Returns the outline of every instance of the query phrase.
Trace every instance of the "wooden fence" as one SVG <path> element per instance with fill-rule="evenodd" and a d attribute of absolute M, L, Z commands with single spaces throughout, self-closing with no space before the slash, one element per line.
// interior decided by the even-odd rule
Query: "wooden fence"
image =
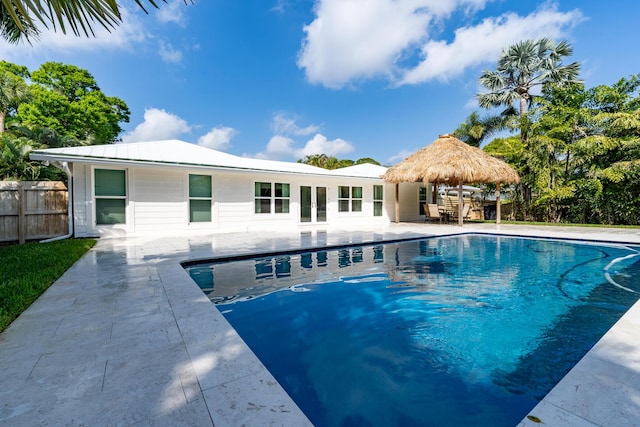
<path fill-rule="evenodd" d="M 62 182 L 10 181 L 0 181 L 0 242 L 17 242 L 21 244 L 29 240 L 39 240 L 68 234 L 68 194 L 66 184 Z"/>

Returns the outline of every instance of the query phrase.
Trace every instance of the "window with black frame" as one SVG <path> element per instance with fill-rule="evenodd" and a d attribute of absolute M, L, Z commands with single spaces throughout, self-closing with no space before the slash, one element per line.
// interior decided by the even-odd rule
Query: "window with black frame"
<path fill-rule="evenodd" d="M 354 186 L 355 187 L 343 186 L 338 186 L 338 212 L 362 212 L 362 187 Z"/>
<path fill-rule="evenodd" d="M 282 214 L 290 213 L 290 184 L 286 183 L 255 182 L 254 193 L 255 198 L 254 207 L 254 212 L 257 214 L 267 214 L 271 213 Z"/>

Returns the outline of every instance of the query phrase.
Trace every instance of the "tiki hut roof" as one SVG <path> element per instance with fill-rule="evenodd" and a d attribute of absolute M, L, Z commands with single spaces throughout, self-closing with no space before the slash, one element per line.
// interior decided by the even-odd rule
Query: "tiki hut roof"
<path fill-rule="evenodd" d="M 490 182 L 495 183 L 518 183 L 520 178 L 516 171 L 505 162 L 489 155 L 480 149 L 469 145 L 462 142 L 450 134 L 442 135 L 431 144 L 414 153 L 398 164 L 393 166 L 382 176 L 385 181 L 393 183 L 408 182 L 418 182 L 445 183 L 450 184 Z"/>

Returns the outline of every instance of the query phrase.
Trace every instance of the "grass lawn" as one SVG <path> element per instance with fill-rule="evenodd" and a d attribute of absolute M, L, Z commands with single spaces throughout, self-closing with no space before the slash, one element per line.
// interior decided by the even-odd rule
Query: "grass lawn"
<path fill-rule="evenodd" d="M 0 332 L 7 328 L 11 322 L 27 308 L 52 284 L 86 252 L 95 245 L 96 241 L 92 239 L 68 239 L 46 243 L 29 243 L 22 245 L 0 246 Z"/>

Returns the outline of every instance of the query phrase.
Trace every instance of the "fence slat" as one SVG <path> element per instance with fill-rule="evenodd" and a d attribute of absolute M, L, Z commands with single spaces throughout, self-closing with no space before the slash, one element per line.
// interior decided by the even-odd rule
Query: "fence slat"
<path fill-rule="evenodd" d="M 50 238 L 66 234 L 68 230 L 68 194 L 66 185 L 62 182 L 8 181 L 0 181 L 0 242 L 8 242 L 17 241 L 21 244 L 29 240 Z"/>
<path fill-rule="evenodd" d="M 26 239 L 26 221 L 25 217 L 26 205 L 26 201 L 24 187 L 21 182 L 18 187 L 18 207 L 19 205 L 18 214 L 18 228 L 19 244 L 24 244 Z"/>

